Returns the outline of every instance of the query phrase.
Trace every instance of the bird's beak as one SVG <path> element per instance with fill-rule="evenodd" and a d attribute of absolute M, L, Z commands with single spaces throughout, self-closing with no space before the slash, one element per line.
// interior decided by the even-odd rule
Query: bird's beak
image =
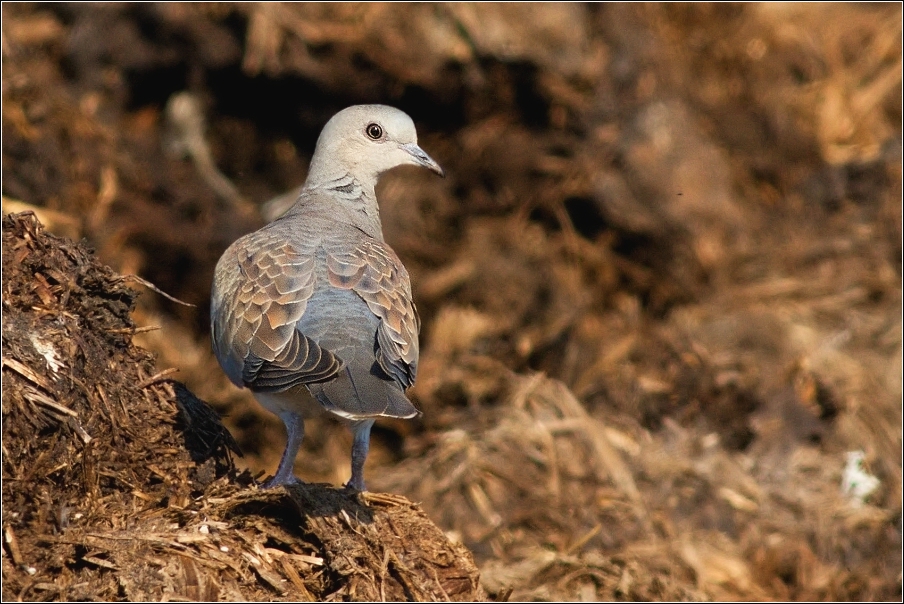
<path fill-rule="evenodd" d="M 440 167 L 438 163 L 434 160 L 416 144 L 412 143 L 401 145 L 401 146 L 413 159 L 414 164 L 422 166 L 443 177 L 445 176 L 444 170 Z"/>

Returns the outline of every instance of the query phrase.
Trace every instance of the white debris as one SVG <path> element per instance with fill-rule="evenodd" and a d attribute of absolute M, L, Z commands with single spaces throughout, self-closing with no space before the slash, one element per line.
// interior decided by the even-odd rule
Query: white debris
<path fill-rule="evenodd" d="M 865 452 L 857 450 L 846 453 L 847 462 L 843 472 L 842 481 L 842 491 L 855 507 L 862 506 L 865 501 L 881 484 L 879 479 L 869 474 L 862 466 L 865 456 Z"/>
<path fill-rule="evenodd" d="M 39 339 L 37 335 L 31 333 L 30 340 L 36 350 L 44 357 L 47 364 L 54 373 L 58 373 L 60 369 L 66 365 L 57 357 L 57 353 L 53 345 Z"/>

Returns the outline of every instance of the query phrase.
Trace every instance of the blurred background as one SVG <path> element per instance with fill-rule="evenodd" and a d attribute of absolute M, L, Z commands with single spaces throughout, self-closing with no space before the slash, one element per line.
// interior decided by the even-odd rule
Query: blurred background
<path fill-rule="evenodd" d="M 89 241 L 118 272 L 137 275 L 196 307 L 183 307 L 147 290 L 135 321 L 158 328 L 139 342 L 220 413 L 244 451 L 243 468 L 272 474 L 285 443 L 282 423 L 226 380 L 210 351 L 208 299 L 214 264 L 229 243 L 273 218 L 302 185 L 319 130 L 336 111 L 355 103 L 383 103 L 400 107 L 416 120 L 421 146 L 447 170 L 445 181 L 411 168 L 388 173 L 378 189 L 386 237 L 408 267 L 423 323 L 421 365 L 412 396 L 425 412 L 420 420 L 378 423 L 367 471 L 370 490 L 400 493 L 418 502 L 442 529 L 474 551 L 488 593 L 519 599 L 901 599 L 901 489 L 902 17 L 900 4 L 589 5 L 577 4 L 3 4 L 2 192 L 4 212 L 34 209 L 51 232 Z M 309 481 L 347 481 L 350 434 L 325 418 L 310 424 L 295 472 Z"/>

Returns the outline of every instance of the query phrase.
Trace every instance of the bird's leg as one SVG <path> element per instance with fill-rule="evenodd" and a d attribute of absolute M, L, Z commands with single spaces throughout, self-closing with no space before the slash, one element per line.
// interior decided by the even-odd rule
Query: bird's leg
<path fill-rule="evenodd" d="M 351 477 L 346 486 L 361 492 L 366 491 L 363 475 L 363 471 L 366 459 L 369 449 L 369 442 L 371 429 L 374 423 L 374 419 L 365 419 L 367 420 L 353 421 L 350 426 L 354 436 L 351 455 L 351 464 L 352 472 Z"/>
<path fill-rule="evenodd" d="M 278 414 L 287 428 L 287 443 L 275 476 L 263 484 L 262 488 L 270 488 L 282 485 L 288 485 L 300 482 L 294 475 L 294 461 L 304 436 L 304 420 L 301 414 L 288 411 L 284 411 Z"/>

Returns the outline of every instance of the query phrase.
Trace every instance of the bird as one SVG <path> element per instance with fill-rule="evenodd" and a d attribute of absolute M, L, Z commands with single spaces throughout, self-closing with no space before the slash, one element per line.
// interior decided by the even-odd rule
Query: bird
<path fill-rule="evenodd" d="M 444 177 L 444 169 L 418 145 L 415 124 L 405 112 L 387 105 L 355 105 L 339 111 L 323 127 L 310 162 L 309 173 L 296 201 L 282 216 L 231 244 L 217 262 L 211 292 L 211 335 L 213 352 L 232 384 L 249 389 L 262 407 L 278 416 L 286 426 L 287 443 L 275 475 L 262 486 L 268 488 L 301 482 L 294 474 L 294 462 L 304 435 L 304 418 L 323 408 L 345 422 L 352 430 L 351 477 L 345 487 L 365 492 L 363 470 L 369 447 L 371 429 L 377 417 L 412 418 L 421 414 L 404 392 L 414 383 L 418 368 L 420 319 L 413 301 L 409 274 L 383 235 L 375 189 L 380 175 L 397 166 L 417 165 Z"/>

